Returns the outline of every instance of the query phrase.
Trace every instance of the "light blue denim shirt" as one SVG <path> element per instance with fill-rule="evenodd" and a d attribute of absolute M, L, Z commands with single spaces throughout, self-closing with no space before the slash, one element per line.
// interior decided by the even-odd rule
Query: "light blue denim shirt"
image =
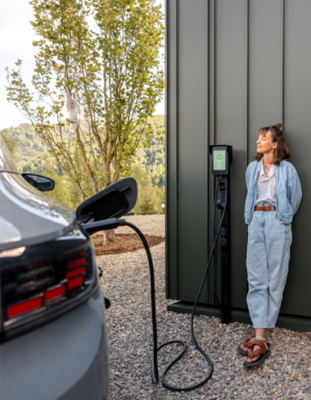
<path fill-rule="evenodd" d="M 275 165 L 275 171 L 277 179 L 276 202 L 276 210 L 277 216 L 283 224 L 287 224 L 291 223 L 293 218 L 299 207 L 302 196 L 301 184 L 296 170 L 290 162 L 282 161 L 279 166 Z M 246 224 L 249 224 L 252 218 L 254 210 L 255 202 L 257 198 L 257 182 L 261 166 L 261 162 L 253 161 L 248 166 L 246 173 L 246 180 L 247 192 L 244 215 Z"/>

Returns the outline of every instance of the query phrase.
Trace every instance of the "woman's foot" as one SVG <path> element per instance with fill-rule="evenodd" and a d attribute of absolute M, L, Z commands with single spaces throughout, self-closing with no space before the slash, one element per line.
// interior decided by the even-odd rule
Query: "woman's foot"
<path fill-rule="evenodd" d="M 256 328 L 253 334 L 251 339 L 245 339 L 242 344 L 237 347 L 237 351 L 241 354 L 245 356 L 247 356 L 249 351 L 252 347 L 252 342 L 256 337 L 256 339 L 260 339 L 266 343 L 266 348 L 267 346 L 267 340 L 269 329 L 267 328 Z M 258 348 L 254 349 L 258 351 Z M 269 349 L 270 345 L 268 345 Z"/>
<path fill-rule="evenodd" d="M 263 340 L 257 337 L 252 340 L 252 346 L 249 348 L 248 357 L 247 361 L 244 362 L 244 366 L 249 368 L 258 366 L 264 362 L 265 360 L 271 353 L 267 344 L 265 340 Z"/>
<path fill-rule="evenodd" d="M 243 342 L 240 346 L 240 350 L 241 348 L 244 352 L 248 352 L 249 350 L 248 344 L 253 340 L 254 337 L 255 339 L 255 332 L 254 332 L 251 339 L 247 339 L 243 341 Z"/>
<path fill-rule="evenodd" d="M 259 351 L 263 349 L 259 344 L 256 344 L 251 347 L 251 351 L 250 352 L 250 347 L 247 348 L 248 353 L 249 352 L 248 356 L 247 363 L 252 363 L 258 360 L 262 354 L 258 354 Z M 251 342 L 260 340 L 263 343 L 267 353 L 269 350 L 266 340 L 263 340 L 263 338 L 256 337 L 254 338 L 253 338 Z"/>

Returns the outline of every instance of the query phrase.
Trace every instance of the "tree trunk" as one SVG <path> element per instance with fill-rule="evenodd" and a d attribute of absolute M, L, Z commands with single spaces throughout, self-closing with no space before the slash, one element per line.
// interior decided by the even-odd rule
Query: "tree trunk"
<path fill-rule="evenodd" d="M 110 163 L 108 162 L 103 164 L 103 170 L 105 178 L 105 187 L 109 186 L 111 183 L 111 176 Z"/>
<path fill-rule="evenodd" d="M 103 245 L 110 245 L 114 243 L 115 243 L 115 235 L 114 230 L 108 230 L 103 232 Z"/>

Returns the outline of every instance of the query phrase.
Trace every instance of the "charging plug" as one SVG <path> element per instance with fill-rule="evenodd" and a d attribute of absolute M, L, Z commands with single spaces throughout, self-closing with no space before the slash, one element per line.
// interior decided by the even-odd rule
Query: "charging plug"
<path fill-rule="evenodd" d="M 111 218 L 105 220 L 94 222 L 89 223 L 85 224 L 80 224 L 82 225 L 84 230 L 90 235 L 95 233 L 99 231 L 115 229 L 119 226 L 124 226 L 126 221 L 123 219 Z"/>

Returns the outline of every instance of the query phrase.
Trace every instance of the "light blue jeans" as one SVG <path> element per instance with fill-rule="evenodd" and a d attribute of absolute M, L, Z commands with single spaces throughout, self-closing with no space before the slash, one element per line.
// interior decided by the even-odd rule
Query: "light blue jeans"
<path fill-rule="evenodd" d="M 247 297 L 248 306 L 251 319 L 255 328 L 274 328 L 276 323 L 280 308 L 287 277 L 290 257 L 290 248 L 292 241 L 292 237 L 291 224 L 282 224 L 278 218 L 275 211 L 255 211 L 248 227 L 248 236 L 247 257 L 246 261 L 249 290 Z"/>

